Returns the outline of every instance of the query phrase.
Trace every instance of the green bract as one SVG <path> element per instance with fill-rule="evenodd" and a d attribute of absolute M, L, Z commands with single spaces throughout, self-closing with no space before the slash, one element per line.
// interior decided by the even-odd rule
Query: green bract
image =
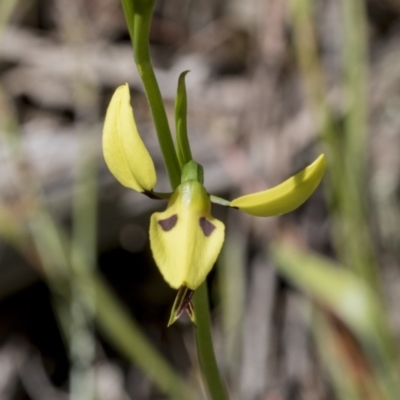
<path fill-rule="evenodd" d="M 186 121 L 181 122 L 177 117 L 178 135 L 177 146 L 180 161 L 183 165 L 181 183 L 172 194 L 152 192 L 157 181 L 153 162 L 138 133 L 130 104 L 129 87 L 125 84 L 117 89 L 111 100 L 106 116 L 103 133 L 103 151 L 106 162 L 111 172 L 120 183 L 152 198 L 169 199 L 166 211 L 153 214 L 150 224 L 150 237 L 151 247 L 155 261 L 163 277 L 172 288 L 179 289 L 171 315 L 170 325 L 186 310 L 194 322 L 195 320 L 191 299 L 194 291 L 203 283 L 220 253 L 224 239 L 224 224 L 211 216 L 211 199 L 203 184 L 203 168 L 192 159 L 186 132 Z M 214 202 L 236 208 L 251 215 L 264 217 L 288 213 L 303 204 L 317 188 L 324 174 L 326 163 L 324 155 L 320 155 L 313 163 L 281 184 L 271 189 L 237 198 L 230 202 L 220 199 Z M 186 110 L 186 99 L 177 104 L 177 110 L 182 108 Z M 184 81 L 181 77 L 178 92 L 184 93 Z"/>

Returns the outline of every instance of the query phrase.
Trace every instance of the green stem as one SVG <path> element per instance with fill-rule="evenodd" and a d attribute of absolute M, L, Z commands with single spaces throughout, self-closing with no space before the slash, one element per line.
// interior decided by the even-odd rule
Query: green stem
<path fill-rule="evenodd" d="M 193 298 L 193 302 L 195 311 L 197 328 L 195 330 L 196 343 L 201 370 L 207 386 L 209 394 L 212 400 L 227 400 L 228 398 L 227 392 L 218 368 L 215 356 L 214 351 L 211 333 L 211 321 L 210 317 L 208 296 L 207 283 L 203 281 L 203 284 L 197 289 Z"/>
<path fill-rule="evenodd" d="M 158 139 L 172 188 L 175 189 L 180 183 L 180 178 L 181 172 L 172 137 L 164 105 L 159 87 L 154 72 L 151 61 L 149 47 L 149 33 L 150 29 L 152 12 L 142 12 L 144 13 L 135 12 L 133 24 L 134 30 L 133 44 L 135 61 L 144 86 L 154 121 Z"/>

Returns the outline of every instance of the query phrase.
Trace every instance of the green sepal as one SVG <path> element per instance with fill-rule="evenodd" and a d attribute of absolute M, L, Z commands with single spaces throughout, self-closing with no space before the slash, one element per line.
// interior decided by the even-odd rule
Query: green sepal
<path fill-rule="evenodd" d="M 193 298 L 194 291 L 185 286 L 181 286 L 179 289 L 172 308 L 170 317 L 167 327 L 171 326 L 182 315 L 183 311 L 186 311 L 194 325 L 196 324 L 196 320 L 193 306 L 191 302 L 192 296 Z"/>
<path fill-rule="evenodd" d="M 175 118 L 176 140 L 176 147 L 178 159 L 181 167 L 182 167 L 186 164 L 193 159 L 188 138 L 187 127 L 187 98 L 185 80 L 185 76 L 190 71 L 185 71 L 180 74 L 178 81 L 178 85 L 176 98 L 175 105 Z"/>

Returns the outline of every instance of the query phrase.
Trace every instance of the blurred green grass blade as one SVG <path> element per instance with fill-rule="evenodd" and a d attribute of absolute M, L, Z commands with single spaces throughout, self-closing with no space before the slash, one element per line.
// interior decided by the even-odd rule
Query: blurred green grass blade
<path fill-rule="evenodd" d="M 22 227 L 18 221 L 16 216 L 11 215 L 11 213 L 7 206 L 0 201 L 0 236 L 5 240 L 11 244 L 17 247 L 18 246 L 26 241 L 26 236 Z"/>
<path fill-rule="evenodd" d="M 329 373 L 338 398 L 342 400 L 366 400 L 361 395 L 353 374 L 348 370 L 348 366 L 343 363 L 340 352 L 338 355 L 337 346 L 331 327 L 321 311 L 315 309 L 312 327 L 313 335 L 325 366 Z"/>
<path fill-rule="evenodd" d="M 367 150 L 367 69 L 368 62 L 367 51 L 367 37 L 368 39 L 365 4 L 364 0 L 341 0 L 343 21 L 344 21 L 343 62 L 345 80 L 344 89 L 345 114 L 344 118 L 345 136 L 345 145 L 342 152 L 341 157 L 345 169 L 342 177 L 341 194 L 344 222 L 344 230 L 348 235 L 344 242 L 344 246 L 348 247 L 349 262 L 361 277 L 377 291 L 380 287 L 372 241 L 370 236 L 367 217 L 368 213 L 367 203 L 368 197 L 366 168 Z"/>
<path fill-rule="evenodd" d="M 336 251 L 344 264 L 353 269 L 373 288 L 378 291 L 380 287 L 372 241 L 370 236 L 367 215 L 366 161 L 366 67 L 367 63 L 366 48 L 365 11 L 360 0 L 343 0 L 342 5 L 344 24 L 344 73 L 346 77 L 344 86 L 345 100 L 344 131 L 339 129 L 333 118 L 328 101 L 326 82 L 319 54 L 313 15 L 313 2 L 309 0 L 291 0 L 289 4 L 296 53 L 310 103 L 321 132 L 321 137 L 327 157 L 327 171 L 331 186 L 327 186 L 333 224 L 333 232 Z"/>
<path fill-rule="evenodd" d="M 72 234 L 73 252 L 77 251 L 87 258 L 87 266 L 93 268 L 96 262 L 97 246 L 96 244 L 97 240 L 97 161 L 93 151 L 94 145 L 93 138 L 88 136 L 83 135 L 80 139 L 80 151 L 74 184 L 73 225 Z M 78 262 L 77 267 L 80 267 Z"/>
<path fill-rule="evenodd" d="M 185 81 L 185 77 L 189 71 L 185 71 L 180 74 L 178 81 L 178 85 L 176 98 L 175 105 L 175 120 L 176 138 L 177 154 L 178 158 L 181 168 L 187 163 L 192 160 L 192 155 L 188 138 L 187 125 L 187 98 Z"/>
<path fill-rule="evenodd" d="M 234 383 L 234 387 L 238 389 L 240 369 L 242 361 L 243 325 L 246 306 L 246 268 L 245 257 L 248 233 L 241 222 L 240 217 L 235 211 L 231 210 L 228 212 L 227 227 L 233 229 L 227 229 L 224 245 L 220 256 L 217 261 L 217 265 L 219 277 L 219 290 L 221 298 L 221 314 L 224 342 L 224 351 L 226 362 L 226 368 L 228 372 L 230 380 Z"/>
<path fill-rule="evenodd" d="M 2 32 L 18 3 L 18 0 L 1 0 L 0 3 L 0 34 L 1 36 Z"/>
<path fill-rule="evenodd" d="M 74 273 L 79 274 L 81 268 L 88 268 L 92 270 L 96 264 L 97 220 L 97 162 L 93 149 L 95 148 L 92 137 L 82 132 L 78 139 L 80 148 L 74 184 L 72 227 L 72 259 L 71 266 Z M 70 308 L 69 345 L 71 362 L 70 381 L 70 394 L 71 400 L 88 400 L 95 399 L 95 392 L 94 369 L 96 343 L 93 331 L 93 322 L 96 304 L 94 289 L 90 281 L 84 283 L 88 285 L 85 289 L 79 288 L 82 281 L 78 278 L 72 280 Z M 85 263 L 79 263 L 79 257 L 85 257 Z"/>
<path fill-rule="evenodd" d="M 374 319 L 378 306 L 372 299 L 376 300 L 374 295 L 365 284 L 349 271 L 328 260 L 316 255 L 312 255 L 300 252 L 289 247 L 277 246 L 273 248 L 272 254 L 277 264 L 278 269 L 297 286 L 314 300 L 332 310 L 343 320 L 357 332 L 362 334 L 370 332 L 372 327 L 371 323 Z"/>
<path fill-rule="evenodd" d="M 139 327 L 122 305 L 118 302 L 115 296 L 108 287 L 99 275 L 91 274 L 87 277 L 91 282 L 95 288 L 96 298 L 96 321 L 104 334 L 116 348 L 130 360 L 136 364 L 170 399 L 183 400 L 189 400 L 198 398 L 195 393 L 175 372 L 168 363 L 164 360 L 142 332 Z M 80 286 L 85 291 L 85 285 Z"/>
<path fill-rule="evenodd" d="M 50 285 L 54 285 L 60 291 L 60 282 L 68 279 L 70 266 L 66 240 L 61 234 L 60 228 L 49 213 L 47 209 L 37 207 L 31 216 L 28 221 L 28 228 L 34 244 L 41 260 L 43 269 L 46 276 L 49 281 Z M 62 285 L 61 294 L 65 295 L 69 293 L 69 287 Z"/>
<path fill-rule="evenodd" d="M 386 319 L 386 311 L 383 306 L 375 291 L 368 286 L 365 281 L 346 268 L 320 256 L 307 254 L 286 246 L 277 245 L 272 248 L 272 255 L 280 272 L 305 293 L 309 295 L 316 303 L 325 307 L 336 315 L 353 333 L 357 337 L 370 361 L 382 390 L 385 394 L 387 399 L 395 399 L 393 393 L 400 393 L 400 385 L 398 373 L 399 359 L 397 349 L 390 331 L 389 325 Z"/>
<path fill-rule="evenodd" d="M 365 178 L 365 168 L 367 153 L 367 69 L 368 62 L 367 51 L 367 39 L 368 37 L 366 15 L 366 6 L 364 0 L 341 0 L 342 12 L 344 24 L 344 38 L 343 45 L 345 84 L 345 104 L 347 112 L 345 119 L 346 137 L 348 154 L 352 161 L 352 168 L 356 176 L 361 178 Z M 361 182 L 362 185 L 366 182 Z"/>
<path fill-rule="evenodd" d="M 72 269 L 66 279 L 79 291 L 81 296 L 85 298 L 94 296 L 95 300 L 94 315 L 95 320 L 111 343 L 129 360 L 143 370 L 156 385 L 172 399 L 183 400 L 196 398 L 193 392 L 184 381 L 163 358 L 145 336 L 129 314 L 108 287 L 101 277 L 87 266 L 85 257 L 77 253 L 75 257 L 75 263 L 80 264 L 72 274 Z M 64 251 L 67 245 L 67 240 L 64 232 L 59 228 L 46 211 L 42 210 L 41 214 L 34 217 L 30 224 L 34 237 L 35 242 L 42 260 L 46 265 L 47 276 L 53 278 L 50 280 L 51 288 L 64 297 L 69 295 L 69 285 L 65 285 L 65 280 L 61 281 L 54 269 L 60 263 L 62 267 L 55 270 L 64 272 L 64 268 L 68 263 L 68 253 Z"/>

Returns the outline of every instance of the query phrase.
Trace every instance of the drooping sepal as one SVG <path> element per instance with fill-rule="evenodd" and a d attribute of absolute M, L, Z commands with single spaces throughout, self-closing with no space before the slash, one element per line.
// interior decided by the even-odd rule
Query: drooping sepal
<path fill-rule="evenodd" d="M 191 301 L 192 297 L 193 297 L 194 291 L 185 286 L 179 287 L 179 289 L 172 308 L 170 318 L 168 323 L 168 327 L 172 325 L 173 323 L 177 321 L 184 311 L 186 311 L 193 324 L 196 325 L 196 320 L 193 305 Z"/>
<path fill-rule="evenodd" d="M 230 202 L 230 206 L 238 209 L 251 215 L 264 217 L 280 215 L 290 212 L 302 205 L 313 193 L 320 183 L 325 171 L 326 165 L 326 160 L 324 155 L 320 155 L 313 163 L 298 173 L 274 188 L 240 197 Z"/>
<path fill-rule="evenodd" d="M 129 86 L 126 84 L 117 88 L 110 102 L 106 116 L 103 131 L 103 152 L 106 163 L 111 172 L 118 181 L 123 185 L 139 192 L 151 192 L 156 183 L 156 173 L 153 161 L 141 138 L 140 137 L 134 120 L 132 108 L 130 104 L 130 99 Z"/>
<path fill-rule="evenodd" d="M 153 214 L 150 223 L 150 239 L 152 252 L 157 265 L 164 278 L 171 287 L 177 289 L 184 286 L 194 291 L 205 279 L 212 268 L 221 250 L 224 239 L 224 224 L 211 216 L 210 209 L 211 205 L 208 194 L 199 182 L 190 180 L 182 183 L 177 189 L 170 199 L 166 211 Z"/>

